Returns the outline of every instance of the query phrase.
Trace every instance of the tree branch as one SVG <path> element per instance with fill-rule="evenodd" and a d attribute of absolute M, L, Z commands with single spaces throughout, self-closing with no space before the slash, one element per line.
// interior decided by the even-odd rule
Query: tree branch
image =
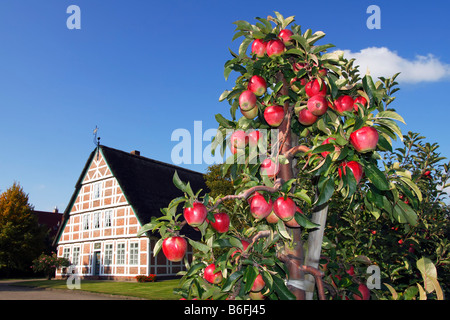
<path fill-rule="evenodd" d="M 260 186 L 258 186 L 252 187 L 242 192 L 237 195 L 228 195 L 217 200 L 215 204 L 211 207 L 207 208 L 210 209 L 207 211 L 212 211 L 216 209 L 219 205 L 219 204 L 227 200 L 246 199 L 252 194 L 255 192 L 260 191 L 265 191 L 270 193 L 274 193 L 279 191 L 284 182 L 283 180 L 279 178 L 275 182 L 274 187 Z"/>

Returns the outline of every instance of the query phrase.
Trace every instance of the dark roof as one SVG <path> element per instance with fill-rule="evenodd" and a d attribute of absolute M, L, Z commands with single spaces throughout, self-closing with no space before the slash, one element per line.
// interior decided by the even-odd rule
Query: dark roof
<path fill-rule="evenodd" d="M 49 230 L 49 237 L 53 240 L 63 220 L 63 214 L 57 212 L 53 212 L 41 211 L 33 210 L 34 214 L 36 214 L 38 220 L 38 224 L 47 226 Z"/>
<path fill-rule="evenodd" d="M 168 206 L 170 201 L 178 197 L 183 196 L 183 194 L 173 183 L 173 176 L 176 170 L 181 180 L 185 182 L 189 182 L 195 194 L 201 188 L 205 193 L 208 190 L 202 173 L 197 172 L 173 165 L 101 145 L 99 147 L 112 173 L 117 180 L 127 200 L 133 209 L 139 221 L 143 225 L 151 221 L 151 216 L 162 216 L 160 209 Z M 76 198 L 82 182 L 93 158 L 96 155 L 97 147 L 89 157 L 75 187 L 75 191 L 64 213 L 65 222 L 69 217 L 70 211 Z M 198 238 L 198 232 L 192 233 L 193 229 L 184 227 L 182 231 L 193 238 Z M 64 228 L 64 223 L 61 227 L 55 242 L 58 241 L 59 236 Z M 178 210 L 181 212 L 181 205 Z"/>

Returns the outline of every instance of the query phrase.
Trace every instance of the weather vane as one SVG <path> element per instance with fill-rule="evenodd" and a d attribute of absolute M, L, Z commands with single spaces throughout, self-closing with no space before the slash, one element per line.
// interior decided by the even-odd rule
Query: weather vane
<path fill-rule="evenodd" d="M 97 126 L 97 124 L 93 132 L 94 138 L 93 143 L 94 141 L 94 145 L 96 145 L 97 149 L 97 159 L 98 161 L 99 153 L 99 149 L 98 151 L 100 144 L 100 137 L 97 137 L 97 133 L 99 128 Z"/>

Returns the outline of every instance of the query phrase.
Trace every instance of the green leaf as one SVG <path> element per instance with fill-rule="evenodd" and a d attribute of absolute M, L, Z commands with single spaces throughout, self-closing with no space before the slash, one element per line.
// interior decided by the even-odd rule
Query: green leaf
<path fill-rule="evenodd" d="M 246 56 L 246 53 L 247 49 L 253 40 L 252 38 L 248 37 L 246 37 L 242 42 L 240 46 L 239 47 L 239 51 L 238 51 L 240 56 L 242 57 Z"/>
<path fill-rule="evenodd" d="M 276 225 L 279 233 L 282 237 L 286 239 L 291 240 L 291 237 L 286 229 L 285 225 L 283 221 L 284 220 L 279 219 Z"/>
<path fill-rule="evenodd" d="M 430 292 L 436 291 L 436 293 L 438 300 L 443 300 L 443 293 L 441 288 L 437 280 L 437 271 L 435 266 L 429 258 L 423 257 L 416 262 L 417 267 L 421 273 L 424 281 L 424 287 L 427 293 L 432 293 Z"/>
<path fill-rule="evenodd" d="M 375 117 L 375 119 L 381 119 L 379 118 L 389 119 L 393 119 L 401 122 L 405 124 L 407 124 L 406 123 L 402 117 L 400 115 L 393 111 L 380 111 Z"/>
<path fill-rule="evenodd" d="M 173 182 L 175 186 L 183 192 L 186 192 L 186 184 L 183 182 L 182 182 L 177 173 L 177 171 L 175 171 L 173 178 Z"/>
<path fill-rule="evenodd" d="M 191 239 L 188 239 L 189 243 L 193 248 L 203 252 L 203 253 L 207 253 L 209 252 L 211 248 L 208 246 L 200 242 L 195 241 Z"/>
<path fill-rule="evenodd" d="M 306 201 L 310 206 L 312 202 L 310 197 L 307 195 L 307 191 L 303 189 L 301 190 L 296 190 L 294 194 L 292 195 L 295 197 L 301 199 L 305 201 Z"/>
<path fill-rule="evenodd" d="M 199 270 L 205 268 L 206 266 L 202 261 L 191 266 L 188 271 L 186 275 L 186 277 L 189 277 L 197 273 L 198 271 Z"/>
<path fill-rule="evenodd" d="M 284 280 L 279 277 L 278 275 L 274 275 L 273 280 L 273 288 L 275 292 L 278 296 L 280 300 L 296 300 L 296 298 L 294 294 L 289 290 L 285 284 Z"/>
<path fill-rule="evenodd" d="M 378 169 L 376 165 L 373 164 L 362 159 L 361 158 L 364 169 L 364 172 L 368 179 L 372 182 L 374 186 L 380 190 L 389 190 L 389 184 L 385 175 Z"/>
<path fill-rule="evenodd" d="M 258 271 L 256 267 L 252 266 L 248 266 L 245 270 L 243 276 L 243 280 L 245 281 L 244 292 L 247 293 L 250 291 L 256 278 L 258 274 Z"/>
<path fill-rule="evenodd" d="M 222 290 L 226 292 L 230 291 L 234 286 L 235 284 L 243 274 L 244 272 L 244 270 L 240 270 L 233 273 L 228 277 L 227 278 Z"/>
<path fill-rule="evenodd" d="M 153 256 L 156 257 L 160 250 L 161 250 L 164 239 L 163 240 L 162 238 L 158 240 L 155 245 L 153 251 Z"/>
<path fill-rule="evenodd" d="M 307 229 L 311 229 L 320 227 L 320 225 L 312 222 L 303 214 L 296 212 L 294 217 L 295 221 L 303 227 Z"/>
<path fill-rule="evenodd" d="M 332 196 L 334 192 L 334 179 L 330 176 L 326 177 L 324 181 L 322 182 L 320 190 L 320 194 L 317 201 L 315 205 L 319 206 L 327 202 Z"/>
<path fill-rule="evenodd" d="M 233 122 L 225 118 L 220 114 L 216 114 L 215 117 L 216 121 L 221 125 L 226 128 L 230 129 L 234 129 Z"/>

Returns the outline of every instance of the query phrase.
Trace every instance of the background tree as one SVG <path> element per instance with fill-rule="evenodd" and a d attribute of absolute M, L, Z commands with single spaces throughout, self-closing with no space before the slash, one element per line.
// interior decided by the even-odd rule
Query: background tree
<path fill-rule="evenodd" d="M 17 272 L 28 271 L 32 262 L 44 249 L 45 230 L 38 225 L 37 217 L 33 212 L 33 208 L 29 203 L 28 195 L 24 193 L 23 189 L 18 183 L 14 183 L 11 187 L 0 195 L 0 269 L 7 277 L 13 272 Z"/>
<path fill-rule="evenodd" d="M 192 264 L 186 263 L 187 268 L 178 291 L 184 298 L 245 299 L 310 299 L 314 297 L 317 284 L 317 298 L 325 299 L 322 277 L 323 273 L 318 270 L 326 223 L 329 211 L 338 209 L 343 200 L 347 201 L 345 211 L 362 210 L 365 217 L 416 225 L 418 217 L 411 205 L 399 200 L 400 192 L 405 192 L 408 199 L 422 198 L 420 191 L 404 168 L 387 168 L 380 153 L 392 151 L 392 141 L 403 136 L 396 122 L 404 120 L 388 105 L 395 99 L 391 95 L 397 90 L 395 78 L 381 78 L 375 84 L 370 75 L 361 77 L 353 60 L 346 60 L 342 52 L 327 52 L 333 45 L 316 43 L 326 35 L 320 31 L 303 30 L 294 21 L 294 17 L 285 18 L 275 11 L 275 17 L 257 18 L 254 25 L 246 21 L 237 21 L 233 40 L 242 38 L 238 53 L 231 51 L 232 58 L 225 63 L 224 75 L 227 80 L 233 71 L 237 73 L 232 90 L 225 90 L 218 100 L 230 103 L 230 119 L 220 114 L 215 115 L 220 127 L 212 144 L 213 151 L 218 146 L 223 155 L 228 147 L 232 153 L 222 167 L 222 175 L 230 174 L 234 189 L 233 195 L 212 197 L 208 194 L 201 197 L 199 190 L 194 193 L 188 182 L 181 181 L 175 174 L 173 182 L 186 195 L 173 200 L 167 208 L 162 209 L 163 215 L 143 227 L 140 232 L 155 231 L 161 235 L 155 250 L 172 251 L 168 239 L 180 240 L 179 230 L 187 224 L 203 233 L 201 241 L 186 240 L 195 248 Z M 230 200 L 234 203 L 231 213 L 245 221 L 245 227 L 231 225 L 219 230 L 215 219 L 222 210 L 231 210 L 223 204 Z M 176 208 L 183 203 L 184 222 Z M 216 248 L 227 249 L 216 256 L 212 250 Z M 358 292 L 358 284 L 348 286 Z M 251 45 L 251 54 L 246 53 Z"/>

